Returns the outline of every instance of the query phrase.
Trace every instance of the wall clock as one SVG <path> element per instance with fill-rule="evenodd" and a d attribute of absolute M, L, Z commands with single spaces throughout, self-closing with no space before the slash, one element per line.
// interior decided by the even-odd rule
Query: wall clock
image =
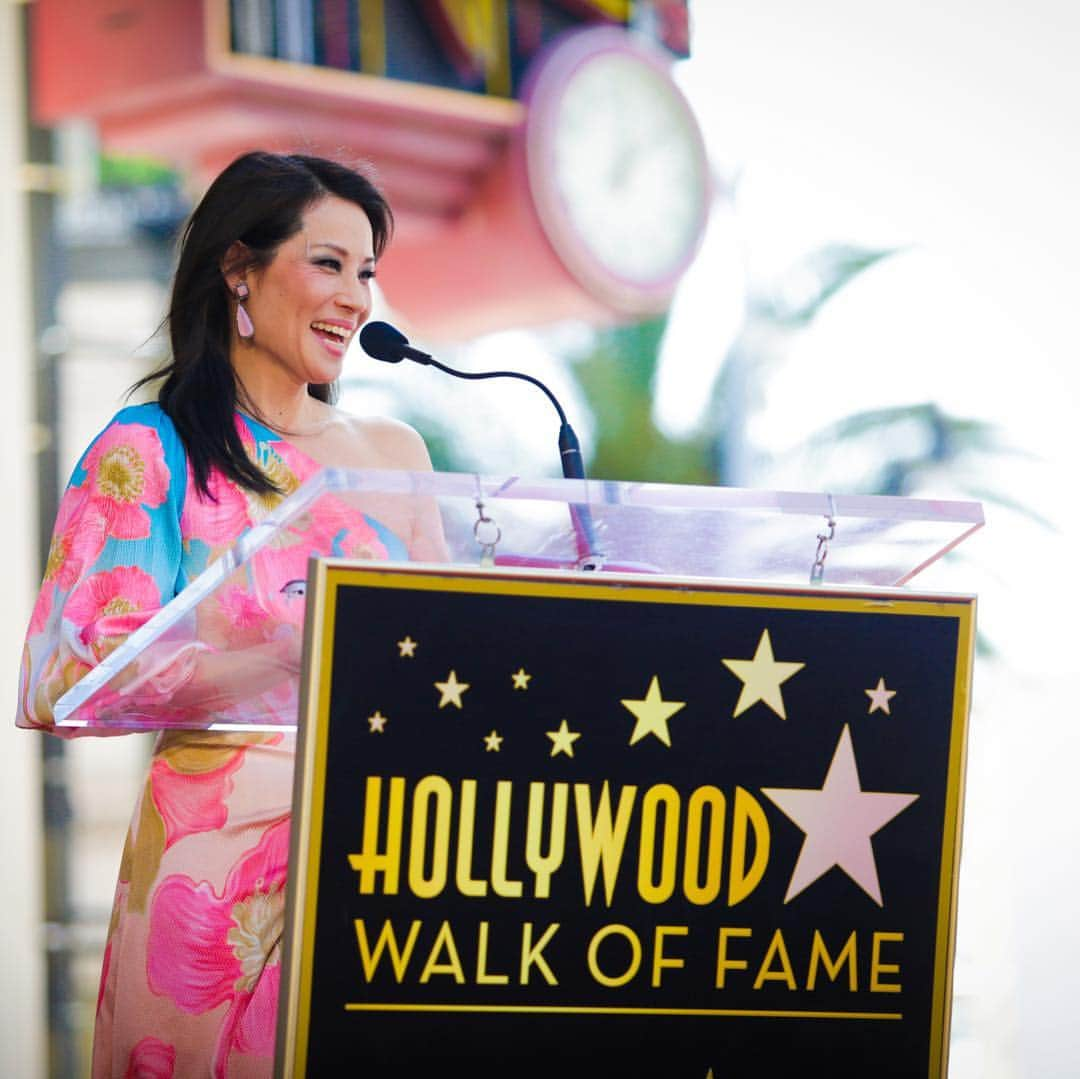
<path fill-rule="evenodd" d="M 624 30 L 604 27 L 571 33 L 535 60 L 524 95 L 528 106 L 524 143 L 529 192 L 543 230 L 564 267 L 593 295 L 624 315 L 644 315 L 666 309 L 680 277 L 696 254 L 708 215 L 710 195 L 709 171 L 701 132 L 689 104 L 671 78 L 669 59 L 645 42 Z"/>

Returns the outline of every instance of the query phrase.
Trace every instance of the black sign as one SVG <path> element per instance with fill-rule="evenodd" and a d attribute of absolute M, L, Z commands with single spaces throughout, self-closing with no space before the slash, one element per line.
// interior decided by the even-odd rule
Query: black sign
<path fill-rule="evenodd" d="M 440 1075 L 461 1064 L 477 1075 L 847 1076 L 942 1076 L 947 1043 L 959 818 L 974 601 L 699 588 L 591 580 L 402 571 L 322 563 L 310 594 L 309 630 L 316 640 L 309 669 L 292 864 L 289 961 L 280 1052 L 289 1074 Z"/>

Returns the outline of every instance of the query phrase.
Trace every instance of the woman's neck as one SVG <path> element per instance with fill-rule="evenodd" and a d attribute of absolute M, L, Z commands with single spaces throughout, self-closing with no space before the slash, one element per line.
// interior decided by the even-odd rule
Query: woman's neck
<path fill-rule="evenodd" d="M 237 374 L 237 407 L 252 418 L 280 434 L 292 437 L 301 437 L 318 433 L 332 422 L 334 415 L 331 407 L 310 395 L 306 385 L 269 386 L 264 383 L 252 385 Z"/>

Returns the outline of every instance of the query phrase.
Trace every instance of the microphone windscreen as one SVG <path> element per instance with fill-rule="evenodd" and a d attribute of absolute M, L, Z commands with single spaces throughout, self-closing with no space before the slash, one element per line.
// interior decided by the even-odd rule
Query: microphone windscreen
<path fill-rule="evenodd" d="M 397 363 L 404 359 L 408 341 L 404 334 L 388 323 L 380 321 L 368 322 L 359 332 L 359 342 L 364 351 L 372 357 L 386 362 Z"/>

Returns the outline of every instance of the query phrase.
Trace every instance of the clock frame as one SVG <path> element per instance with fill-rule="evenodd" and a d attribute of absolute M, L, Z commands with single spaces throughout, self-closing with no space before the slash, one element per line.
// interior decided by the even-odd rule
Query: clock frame
<path fill-rule="evenodd" d="M 587 291 L 622 316 L 644 316 L 666 310 L 679 281 L 697 253 L 708 216 L 711 186 L 704 142 L 692 109 L 671 77 L 668 58 L 635 35 L 614 28 L 602 27 L 566 34 L 536 59 L 523 95 L 528 108 L 523 141 L 528 192 L 542 230 L 562 264 Z M 590 108 L 590 98 L 610 94 L 612 81 L 618 80 L 628 99 L 624 108 Z M 630 110 L 634 104 L 652 110 L 652 130 L 644 130 Z"/>

